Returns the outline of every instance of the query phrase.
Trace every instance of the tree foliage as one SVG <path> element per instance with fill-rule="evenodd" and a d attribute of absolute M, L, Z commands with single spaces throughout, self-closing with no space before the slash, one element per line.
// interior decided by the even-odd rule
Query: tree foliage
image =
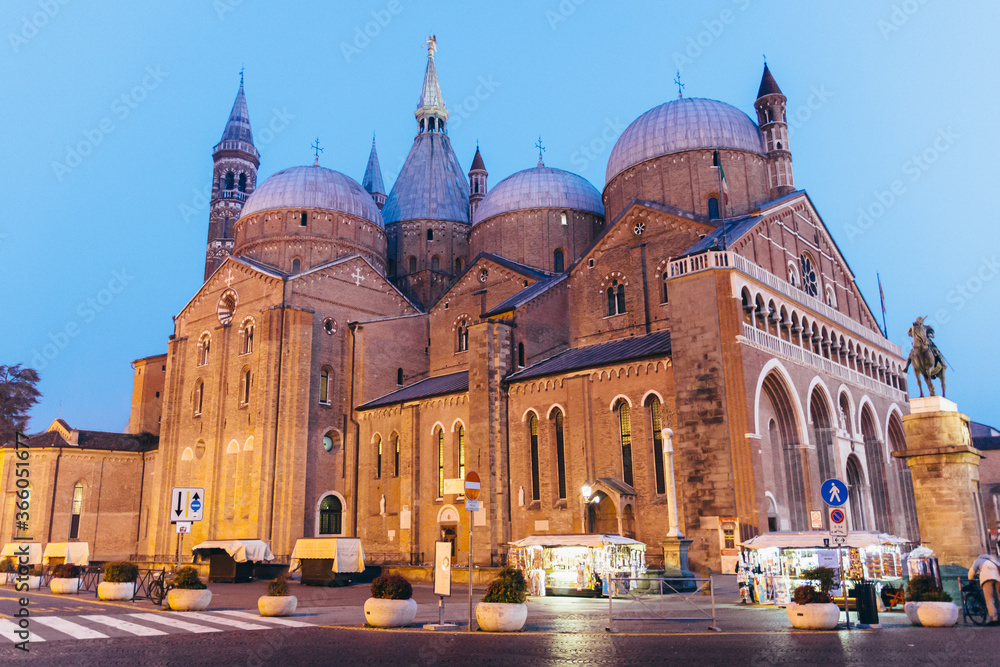
<path fill-rule="evenodd" d="M 28 412 L 37 402 L 41 394 L 36 387 L 39 377 L 36 371 L 30 368 L 24 368 L 19 364 L 11 366 L 0 365 L 0 444 L 14 442 L 17 432 L 26 432 L 28 421 Z"/>

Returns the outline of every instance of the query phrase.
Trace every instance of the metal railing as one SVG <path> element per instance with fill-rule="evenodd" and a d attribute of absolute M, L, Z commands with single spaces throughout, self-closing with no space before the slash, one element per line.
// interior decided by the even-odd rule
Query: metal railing
<path fill-rule="evenodd" d="M 716 609 L 712 579 L 711 575 L 707 578 L 661 577 L 612 577 L 609 581 L 607 632 L 617 632 L 615 622 L 685 622 L 710 621 L 709 630 L 721 631 L 716 622 Z M 708 604 L 695 602 L 709 597 Z"/>

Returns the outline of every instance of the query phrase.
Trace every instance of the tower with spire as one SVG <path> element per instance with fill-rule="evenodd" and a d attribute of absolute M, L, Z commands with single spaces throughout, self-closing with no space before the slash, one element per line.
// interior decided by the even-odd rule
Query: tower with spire
<path fill-rule="evenodd" d="M 384 186 L 378 157 L 376 149 L 375 137 L 373 136 L 372 147 L 362 182 L 362 185 L 371 196 L 380 210 L 383 208 L 387 197 L 384 191 Z"/>
<path fill-rule="evenodd" d="M 232 251 L 234 243 L 232 227 L 239 217 L 246 199 L 255 189 L 260 156 L 254 144 L 244 89 L 243 74 L 241 70 L 239 89 L 221 139 L 213 150 L 214 167 L 204 279 L 208 279 Z"/>
<path fill-rule="evenodd" d="M 468 173 L 470 183 L 469 192 L 469 200 L 470 212 L 469 219 L 471 223 L 479 204 L 483 199 L 487 192 L 487 180 L 488 174 L 482 157 L 478 145 L 474 156 L 470 170 Z"/>
<path fill-rule="evenodd" d="M 767 175 L 770 198 L 775 199 L 795 190 L 792 166 L 792 159 L 789 146 L 786 116 L 786 98 L 782 93 L 768 67 L 766 62 L 756 100 L 754 105 L 758 115 L 758 123 L 765 140 L 767 163 Z"/>

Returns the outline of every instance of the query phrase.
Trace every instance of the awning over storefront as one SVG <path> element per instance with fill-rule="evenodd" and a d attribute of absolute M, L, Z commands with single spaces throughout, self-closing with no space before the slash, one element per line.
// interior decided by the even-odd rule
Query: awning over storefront
<path fill-rule="evenodd" d="M 626 545 L 645 550 L 645 544 L 616 534 L 576 534 L 572 535 L 532 535 L 509 544 L 514 547 L 521 548 L 533 546 L 546 547 L 582 547 L 599 548 L 609 545 Z"/>
<path fill-rule="evenodd" d="M 743 547 L 754 550 L 772 547 L 777 548 L 814 548 L 818 549 L 835 547 L 828 532 L 824 531 L 793 532 L 788 531 L 780 531 L 761 534 L 742 543 Z M 906 540 L 889 534 L 866 531 L 850 531 L 845 542 L 840 546 L 859 549 L 873 546 L 906 544 Z M 830 541 L 825 545 L 824 540 Z"/>
<path fill-rule="evenodd" d="M 50 558 L 64 558 L 64 563 L 83 566 L 89 564 L 89 544 L 85 542 L 64 542 L 60 543 L 50 543 L 46 545 L 43 553 L 42 560 L 44 564 L 48 564 Z"/>
<path fill-rule="evenodd" d="M 254 562 L 269 561 L 274 557 L 267 543 L 261 540 L 253 539 L 236 539 L 234 540 L 213 540 L 202 542 L 192 548 L 192 553 L 197 551 L 222 550 L 231 556 L 235 562 L 240 563 L 250 561 Z"/>
<path fill-rule="evenodd" d="M 359 538 L 303 538 L 297 540 L 291 556 L 290 571 L 298 570 L 301 559 L 333 559 L 333 565 L 332 572 L 337 573 L 354 573 L 363 572 L 365 568 L 363 547 Z"/>
<path fill-rule="evenodd" d="M 17 566 L 20 554 L 27 552 L 27 564 L 32 565 L 40 565 L 42 562 L 42 547 L 41 543 L 25 542 L 13 542 L 5 545 L 0 553 L 0 558 L 13 558 Z"/>

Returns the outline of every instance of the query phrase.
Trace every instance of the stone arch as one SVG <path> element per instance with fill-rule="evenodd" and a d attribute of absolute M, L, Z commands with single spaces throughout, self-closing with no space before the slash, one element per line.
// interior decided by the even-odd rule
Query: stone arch
<path fill-rule="evenodd" d="M 460 515 L 456 507 L 451 504 L 443 505 L 436 516 L 436 523 L 440 525 L 457 525 L 461 523 L 460 519 Z"/>
<path fill-rule="evenodd" d="M 839 389 L 838 394 L 838 410 L 839 414 L 842 418 L 841 428 L 845 429 L 849 434 L 853 435 L 854 431 L 853 424 L 854 424 L 853 415 L 854 414 L 853 401 L 850 392 L 846 386 L 842 384 Z"/>
<path fill-rule="evenodd" d="M 625 394 L 619 394 L 614 397 L 610 403 L 609 409 L 612 411 L 616 410 L 616 406 L 620 400 L 626 402 L 630 408 L 634 407 L 631 401 Z"/>
<path fill-rule="evenodd" d="M 860 416 L 861 433 L 863 437 L 868 476 L 871 492 L 871 501 L 876 530 L 883 532 L 891 532 L 889 497 L 885 469 L 885 460 L 875 412 L 870 401 L 866 395 L 862 400 Z"/>
<path fill-rule="evenodd" d="M 835 411 L 829 392 L 824 383 L 817 377 L 812 382 L 809 393 L 809 421 L 812 425 L 813 439 L 817 454 L 819 479 L 839 478 L 839 461 L 837 453 L 836 440 L 837 425 L 834 419 Z"/>
<path fill-rule="evenodd" d="M 851 523 L 850 528 L 854 530 L 867 530 L 868 523 L 867 512 L 866 485 L 862 466 L 857 455 L 852 453 L 848 456 L 845 468 L 848 488 L 848 494 L 851 517 Z"/>
<path fill-rule="evenodd" d="M 232 439 L 229 443 L 226 450 L 226 454 L 232 454 L 240 452 L 240 445 L 236 439 Z"/>
<path fill-rule="evenodd" d="M 456 432 L 458 427 L 460 426 L 467 431 L 467 427 L 466 426 L 461 418 L 456 418 L 452 424 L 450 430 L 452 433 Z"/>
<path fill-rule="evenodd" d="M 656 390 L 650 389 L 644 393 L 640 402 L 640 405 L 646 405 L 647 401 L 650 396 L 655 396 L 659 400 L 662 405 L 667 405 L 662 395 Z"/>
<path fill-rule="evenodd" d="M 527 408 L 523 414 L 521 419 L 522 423 L 526 423 L 531 415 L 533 415 L 537 418 L 539 413 L 533 408 Z"/>
<path fill-rule="evenodd" d="M 919 541 L 919 526 L 916 508 L 911 472 L 906 460 L 898 457 L 890 457 L 889 466 L 892 474 L 895 478 L 899 501 L 898 505 L 902 511 L 901 516 L 897 515 L 896 522 L 897 529 L 896 534 L 904 536 L 910 541 L 915 543 Z M 886 442 L 890 452 L 902 452 L 906 450 L 905 435 L 902 422 L 902 416 L 898 407 L 894 404 L 890 409 L 887 417 L 886 432 Z"/>
<path fill-rule="evenodd" d="M 757 410 L 759 416 L 763 404 L 764 414 L 768 416 L 767 434 L 761 440 L 767 451 L 765 458 L 771 465 L 765 465 L 766 471 L 773 474 L 772 482 L 777 494 L 785 500 L 791 530 L 808 530 L 809 467 L 801 418 L 801 408 L 797 404 L 795 392 L 787 375 L 776 367 L 763 372 L 758 395 Z"/>
<path fill-rule="evenodd" d="M 552 420 L 553 416 L 556 411 L 561 411 L 565 416 L 566 410 L 564 406 L 558 403 L 553 403 L 547 412 L 546 417 L 547 420 Z"/>
<path fill-rule="evenodd" d="M 320 494 L 316 502 L 314 514 L 315 518 L 314 529 L 314 534 L 318 537 L 322 535 L 331 535 L 336 536 L 345 534 L 345 529 L 344 514 L 348 506 L 345 498 L 342 494 L 335 490 L 328 490 Z M 321 533 L 321 515 L 324 510 L 323 506 L 325 501 L 329 496 L 339 500 L 340 508 L 340 522 L 339 531 L 327 533 Z"/>
<path fill-rule="evenodd" d="M 431 435 L 436 435 L 439 429 L 442 431 L 446 430 L 443 425 L 440 421 L 436 421 L 433 425 L 430 431 Z"/>

